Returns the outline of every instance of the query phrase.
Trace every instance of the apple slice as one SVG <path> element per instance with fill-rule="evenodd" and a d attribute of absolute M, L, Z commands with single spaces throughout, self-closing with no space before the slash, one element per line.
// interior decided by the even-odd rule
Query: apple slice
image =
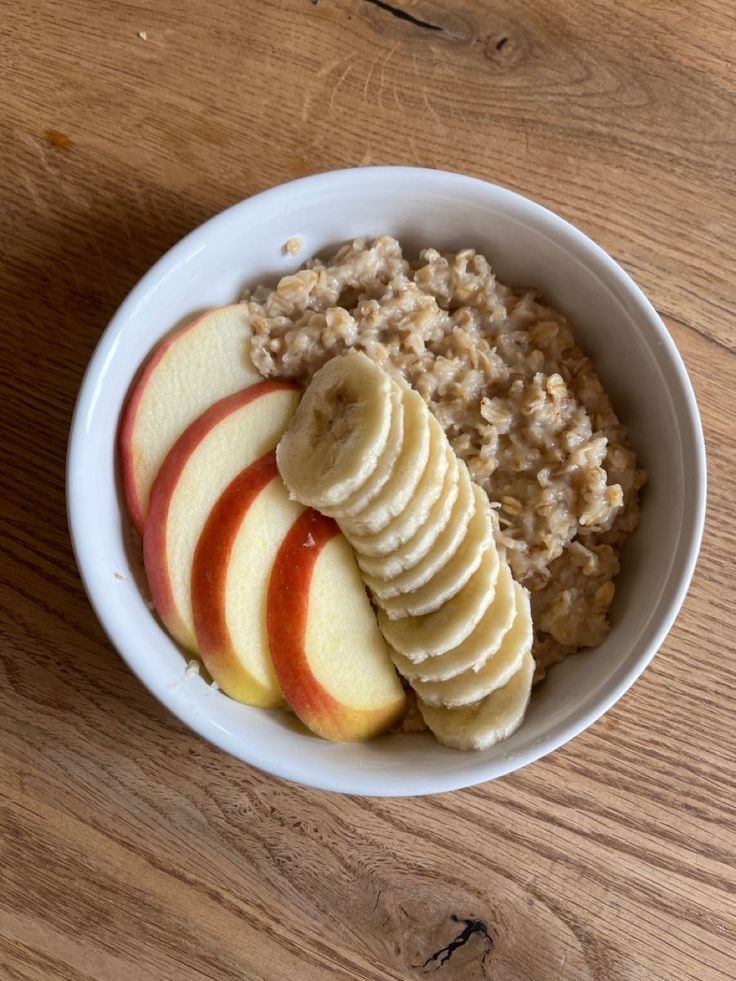
<path fill-rule="evenodd" d="M 194 553 L 191 582 L 193 622 L 200 654 L 209 672 L 223 691 L 240 702 L 265 707 L 282 705 L 283 699 L 269 651 L 266 623 L 266 599 L 271 568 L 283 540 L 304 507 L 291 501 L 277 470 L 275 453 L 271 451 L 250 465 L 230 483 L 210 512 Z"/>
<path fill-rule="evenodd" d="M 133 523 L 142 535 L 152 484 L 167 454 L 179 436 L 205 410 L 215 402 L 261 380 L 250 359 L 250 332 L 246 306 L 237 304 L 210 311 L 168 337 L 156 350 L 145 366 L 130 394 L 124 410 L 119 433 L 119 452 L 125 501 Z"/>
<path fill-rule="evenodd" d="M 366 593 L 352 551 L 333 520 L 314 511 L 304 511 L 288 533 L 273 565 L 267 599 L 267 622 L 271 655 L 281 689 L 294 712 L 309 729 L 323 737 L 337 742 L 365 740 L 379 734 L 400 718 L 405 708 L 405 693 L 393 666 Z"/>
<path fill-rule="evenodd" d="M 261 382 L 215 403 L 187 428 L 170 450 L 153 485 L 143 539 L 144 562 L 153 601 L 162 620 L 177 641 L 194 652 L 198 650 L 194 629 L 191 600 L 191 573 L 195 548 L 208 516 L 223 491 L 238 474 L 253 462 L 275 447 L 299 401 L 299 389 L 292 383 L 272 380 Z"/>

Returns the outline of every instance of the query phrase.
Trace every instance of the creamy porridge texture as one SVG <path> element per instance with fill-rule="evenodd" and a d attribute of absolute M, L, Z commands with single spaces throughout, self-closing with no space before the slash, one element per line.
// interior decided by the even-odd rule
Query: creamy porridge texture
<path fill-rule="evenodd" d="M 244 295 L 253 331 L 252 360 L 265 377 L 293 378 L 305 385 L 325 362 L 351 348 L 359 349 L 391 373 L 406 379 L 425 399 L 472 476 L 498 507 L 497 545 L 505 547 L 514 576 L 531 590 L 538 679 L 552 664 L 583 646 L 596 646 L 605 638 L 621 549 L 639 518 L 638 492 L 645 478 L 591 362 L 576 344 L 567 319 L 544 303 L 534 289 L 515 289 L 498 282 L 486 258 L 471 249 L 448 255 L 427 247 L 410 263 L 397 240 L 383 235 L 371 242 L 359 238 L 341 248 L 331 259 L 310 259 L 298 273 L 282 278 L 275 288 L 259 286 Z"/>

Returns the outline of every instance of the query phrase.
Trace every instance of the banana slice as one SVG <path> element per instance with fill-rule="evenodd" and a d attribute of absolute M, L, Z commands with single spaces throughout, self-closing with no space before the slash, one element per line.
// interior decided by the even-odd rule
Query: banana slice
<path fill-rule="evenodd" d="M 424 721 L 439 741 L 448 746 L 463 750 L 484 750 L 509 737 L 518 728 L 524 717 L 529 701 L 535 662 L 529 651 L 523 657 L 520 668 L 503 687 L 496 689 L 479 701 L 463 708 L 454 709 L 429 706 L 418 698 L 417 703 Z"/>
<path fill-rule="evenodd" d="M 431 416 L 430 421 L 430 450 L 428 463 L 411 500 L 404 510 L 378 533 L 374 535 L 347 534 L 358 555 L 359 562 L 366 573 L 382 577 L 382 563 L 386 563 L 387 572 L 386 577 L 402 569 L 402 545 L 410 541 L 426 525 L 443 527 L 449 517 L 458 492 L 458 462 L 439 423 Z"/>
<path fill-rule="evenodd" d="M 473 505 L 473 488 L 467 466 L 453 454 L 452 469 L 455 473 L 454 500 L 450 508 L 440 499 L 430 512 L 428 518 L 406 542 L 389 555 L 380 557 L 369 563 L 359 553 L 358 563 L 364 575 L 373 575 L 374 579 L 389 579 L 400 574 L 421 561 L 460 510 L 464 513 L 472 511 Z M 447 447 L 451 453 L 453 448 Z"/>
<path fill-rule="evenodd" d="M 419 682 L 438 682 L 447 680 L 470 670 L 477 670 L 490 658 L 494 657 L 511 626 L 516 613 L 515 586 L 507 561 L 501 561 L 494 599 L 484 615 L 471 634 L 458 646 L 438 656 L 428 657 L 421 661 L 413 661 L 397 651 L 392 651 L 392 659 L 399 672 L 413 685 Z"/>
<path fill-rule="evenodd" d="M 391 476 L 402 450 L 404 429 L 403 390 L 396 382 L 392 381 L 390 393 L 391 403 L 391 422 L 387 442 L 374 470 L 363 485 L 349 497 L 345 503 L 329 510 L 331 515 L 338 520 L 356 514 L 365 509 L 368 505 L 379 493 Z"/>
<path fill-rule="evenodd" d="M 500 563 L 497 549 L 493 547 L 486 550 L 476 571 L 460 591 L 436 611 L 420 617 L 408 617 L 398 620 L 391 620 L 382 609 L 378 613 L 379 624 L 386 640 L 396 650 L 404 654 L 411 660 L 421 661 L 428 657 L 439 655 L 456 647 L 469 636 L 493 601 Z"/>
<path fill-rule="evenodd" d="M 387 442 L 391 423 L 391 379 L 383 370 L 362 353 L 352 351 L 328 361 L 314 376 L 277 448 L 277 464 L 292 499 L 319 509 L 342 503 L 364 483 L 375 469 Z"/>
<path fill-rule="evenodd" d="M 424 616 L 437 610 L 457 595 L 480 565 L 484 553 L 488 550 L 496 550 L 493 534 L 492 512 L 485 491 L 473 484 L 473 495 L 475 499 L 475 507 L 464 537 L 450 557 L 426 583 L 418 589 L 389 599 L 380 599 L 379 603 L 389 618 L 394 620 L 410 616 Z"/>
<path fill-rule="evenodd" d="M 341 529 L 347 534 L 377 533 L 387 526 L 390 521 L 404 509 L 415 492 L 428 462 L 430 445 L 430 414 L 425 402 L 418 393 L 406 388 L 402 391 L 404 415 L 404 437 L 400 454 L 389 479 L 369 505 L 354 517 L 341 519 Z"/>
<path fill-rule="evenodd" d="M 385 579 L 364 574 L 364 580 L 378 601 L 383 605 L 383 601 L 418 589 L 427 583 L 450 559 L 456 552 L 463 541 L 476 509 L 477 496 L 468 474 L 467 468 L 460 464 L 459 493 L 447 524 L 437 534 L 428 551 L 415 562 L 411 562 L 412 555 L 407 556 L 410 546 L 409 542 L 400 550 L 406 563 L 405 570 L 390 579 Z"/>
<path fill-rule="evenodd" d="M 416 693 L 426 705 L 458 708 L 478 701 L 497 689 L 502 688 L 520 668 L 523 658 L 532 650 L 533 632 L 528 590 L 516 583 L 515 588 L 515 617 L 512 625 L 495 654 L 488 658 L 478 669 L 466 671 L 448 680 L 432 682 L 415 681 L 413 686 Z"/>

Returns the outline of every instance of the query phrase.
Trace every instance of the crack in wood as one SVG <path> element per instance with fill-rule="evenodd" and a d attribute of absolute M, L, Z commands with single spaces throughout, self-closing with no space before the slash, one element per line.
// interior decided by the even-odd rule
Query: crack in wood
<path fill-rule="evenodd" d="M 487 926 L 483 921 L 475 919 L 465 919 L 452 914 L 451 919 L 455 922 L 464 924 L 462 931 L 445 947 L 440 949 L 428 957 L 422 965 L 423 970 L 433 964 L 433 968 L 440 968 L 447 963 L 456 951 L 467 943 L 473 935 L 478 935 L 483 938 L 485 947 L 482 959 L 482 965 L 485 965 L 486 958 L 490 953 L 494 945 L 494 941 L 488 930 Z"/>
<path fill-rule="evenodd" d="M 392 5 L 382 0 L 365 0 L 370 4 L 389 13 L 398 19 L 403 20 L 413 25 L 427 30 L 440 32 L 444 29 L 441 26 L 419 19 L 408 12 Z"/>

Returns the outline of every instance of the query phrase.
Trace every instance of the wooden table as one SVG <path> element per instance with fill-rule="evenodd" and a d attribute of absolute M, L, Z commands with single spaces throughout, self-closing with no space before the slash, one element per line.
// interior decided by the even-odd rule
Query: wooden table
<path fill-rule="evenodd" d="M 163 0 L 157 4 L 46 0 L 23 4 L 4 1 L 0 16 L 0 246 L 2 250 L 3 596 L 0 635 L 0 978 L 120 981 L 144 979 L 316 979 L 491 978 L 497 981 L 736 978 L 734 555 L 735 276 L 736 22 L 731 0 L 462 2 L 351 0 Z M 682 615 L 650 670 L 605 718 L 562 750 L 510 778 L 463 792 L 415 800 L 363 800 L 310 792 L 251 771 L 190 734 L 146 693 L 108 644 L 85 599 L 70 550 L 64 508 L 64 443 L 85 364 L 112 312 L 156 257 L 199 222 L 237 200 L 290 178 L 335 167 L 386 162 L 456 169 L 516 188 L 566 216 L 600 242 L 637 278 L 661 312 L 692 374 L 707 434 L 711 482 L 709 520 L 698 570 Z"/>

